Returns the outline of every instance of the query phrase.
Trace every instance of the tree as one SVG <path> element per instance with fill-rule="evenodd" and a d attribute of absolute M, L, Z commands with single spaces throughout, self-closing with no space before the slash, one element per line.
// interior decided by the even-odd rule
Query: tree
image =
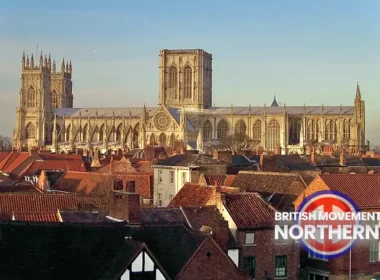
<path fill-rule="evenodd" d="M 10 151 L 12 148 L 12 142 L 10 137 L 0 135 L 0 151 Z"/>
<path fill-rule="evenodd" d="M 235 133 L 225 137 L 220 141 L 222 146 L 231 150 L 233 154 L 238 154 L 238 152 L 243 150 L 252 149 L 252 147 L 260 143 L 258 142 L 260 141 L 255 141 L 248 138 L 248 136 L 237 133 Z"/>

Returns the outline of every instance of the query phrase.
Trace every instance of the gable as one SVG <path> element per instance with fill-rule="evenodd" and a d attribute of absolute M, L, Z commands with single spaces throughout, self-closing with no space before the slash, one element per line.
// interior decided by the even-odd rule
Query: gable
<path fill-rule="evenodd" d="M 297 210 L 299 206 L 305 198 L 311 195 L 316 192 L 324 190 L 330 190 L 328 186 L 326 184 L 320 177 L 321 176 L 317 176 L 302 193 L 298 195 L 294 202 L 294 207 L 295 211 Z"/>
<path fill-rule="evenodd" d="M 147 125 L 148 129 L 146 130 L 157 131 L 178 130 L 180 127 L 180 117 L 172 110 L 169 111 L 168 108 L 163 105 L 161 105 L 153 115 L 150 120 L 149 120 Z"/>

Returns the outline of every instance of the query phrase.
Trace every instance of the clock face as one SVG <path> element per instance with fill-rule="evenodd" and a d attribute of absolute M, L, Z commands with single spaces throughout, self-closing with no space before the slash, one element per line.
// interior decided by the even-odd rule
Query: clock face
<path fill-rule="evenodd" d="M 156 127 L 158 129 L 162 131 L 167 130 L 169 128 L 170 124 L 170 120 L 166 113 L 162 112 L 161 112 L 157 114 L 154 119 L 154 124 Z"/>

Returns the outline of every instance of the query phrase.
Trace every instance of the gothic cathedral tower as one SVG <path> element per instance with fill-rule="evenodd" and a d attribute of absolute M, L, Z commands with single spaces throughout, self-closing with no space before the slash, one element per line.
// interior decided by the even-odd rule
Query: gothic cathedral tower
<path fill-rule="evenodd" d="M 159 104 L 176 107 L 197 108 L 206 108 L 211 107 L 212 103 L 212 55 L 200 49 L 176 50 L 165 50 L 160 50 L 160 68 L 159 95 Z"/>
<path fill-rule="evenodd" d="M 42 51 L 39 60 L 39 64 L 35 64 L 33 55 L 32 53 L 30 60 L 28 55 L 26 59 L 23 52 L 22 61 L 21 88 L 19 94 L 19 106 L 16 111 L 16 127 L 13 134 L 13 147 L 24 149 L 34 147 L 42 147 L 51 143 L 54 114 L 53 110 L 56 108 L 73 108 L 72 81 L 71 83 L 72 67 L 71 62 L 65 64 L 63 59 L 60 72 L 56 72 L 56 63 L 51 61 L 51 57 L 43 57 Z"/>

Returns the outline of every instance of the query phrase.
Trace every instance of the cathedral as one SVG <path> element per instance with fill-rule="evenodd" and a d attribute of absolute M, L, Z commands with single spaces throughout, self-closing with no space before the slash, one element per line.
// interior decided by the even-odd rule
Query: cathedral
<path fill-rule="evenodd" d="M 143 148 L 149 146 L 175 147 L 181 142 L 184 149 L 194 149 L 204 152 L 209 152 L 215 147 L 223 147 L 224 140 L 235 136 L 250 144 L 249 148 L 271 153 L 276 151 L 282 154 L 302 154 L 310 152 L 311 146 L 321 150 L 325 147 L 349 149 L 353 153 L 362 153 L 365 149 L 365 107 L 359 85 L 356 88 L 356 95 L 353 99 L 353 106 L 285 106 L 279 106 L 275 98 L 270 106 L 235 106 L 221 107 L 212 105 L 212 55 L 201 49 L 167 50 L 160 50 L 159 67 L 159 98 L 157 107 L 105 108 L 73 108 L 72 78 L 73 70 L 71 62 L 62 61 L 60 70 L 56 68 L 56 63 L 41 53 L 38 64 L 34 62 L 34 56 L 22 56 L 21 86 L 19 94 L 19 105 L 16 112 L 16 125 L 13 135 L 13 147 L 22 150 L 28 150 L 37 147 L 59 153 L 66 153 L 79 149 L 98 149 L 103 153 L 108 150 Z"/>

